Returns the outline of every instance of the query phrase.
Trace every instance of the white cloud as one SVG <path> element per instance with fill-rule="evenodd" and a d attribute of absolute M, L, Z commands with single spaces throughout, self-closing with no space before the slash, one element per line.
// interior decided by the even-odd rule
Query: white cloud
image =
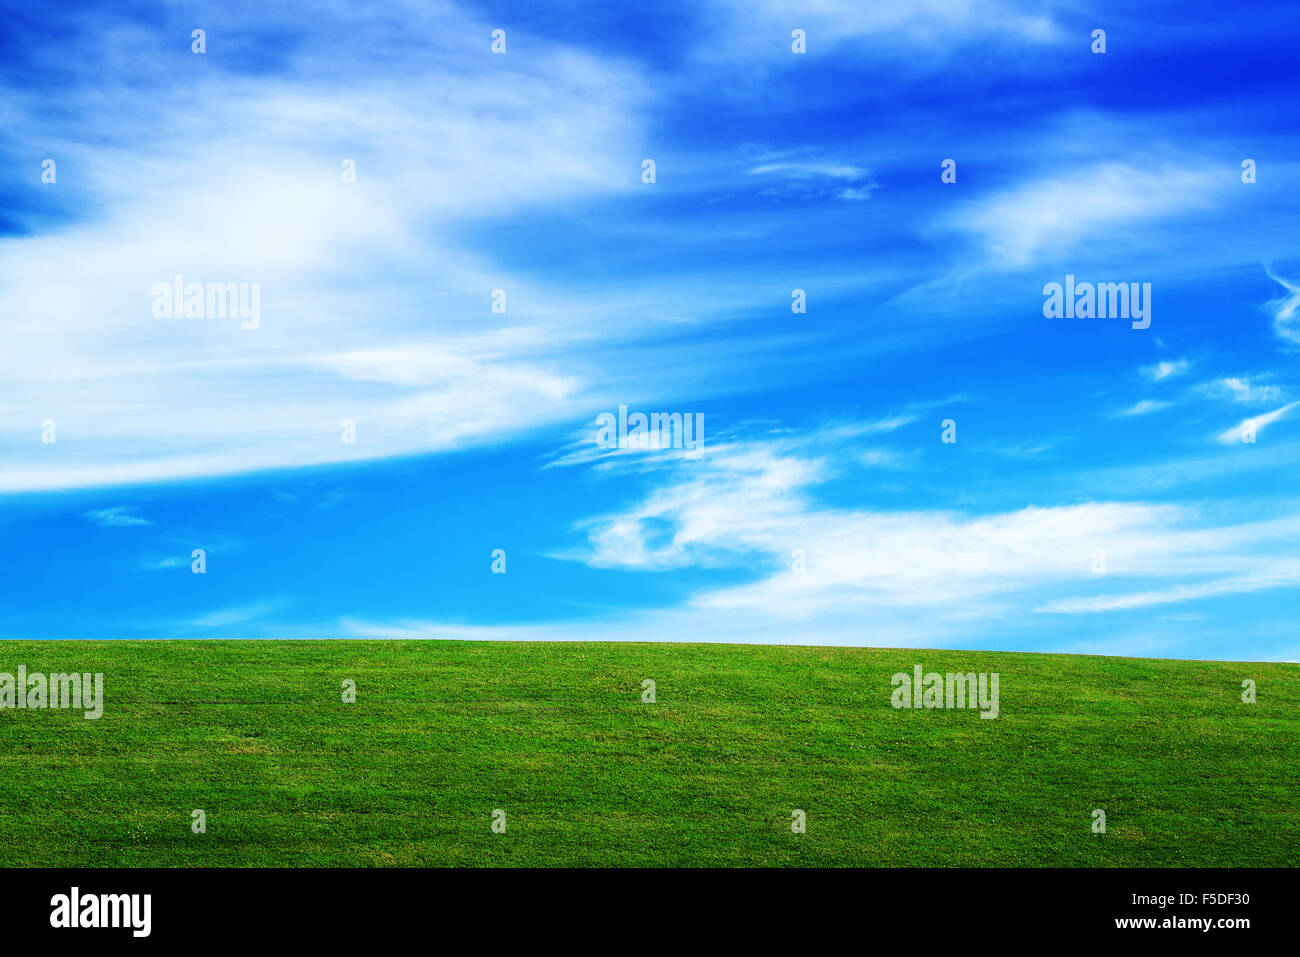
<path fill-rule="evenodd" d="M 1273 588 L 1300 585 L 1300 563 L 1290 563 L 1287 567 L 1262 574 L 1221 579 L 1189 585 L 1179 585 L 1165 589 L 1119 594 L 1066 599 L 1050 602 L 1034 610 L 1041 612 L 1073 614 L 1124 610 L 1162 604 L 1169 604 L 1233 594 L 1247 593 Z"/>
<path fill-rule="evenodd" d="M 827 163 L 803 162 L 778 162 L 757 165 L 748 170 L 749 175 L 775 174 L 798 179 L 811 179 L 824 178 L 844 180 L 857 180 L 867 175 L 865 170 L 849 165 L 838 165 Z"/>
<path fill-rule="evenodd" d="M 851 165 L 805 160 L 781 160 L 761 163 L 746 170 L 749 175 L 759 177 L 769 183 L 761 192 L 766 196 L 830 196 L 849 201 L 867 200 L 880 184 L 871 179 L 868 171 Z"/>
<path fill-rule="evenodd" d="M 1139 370 L 1142 375 L 1154 382 L 1158 382 L 1181 375 L 1190 369 L 1190 362 L 1185 359 L 1178 360 L 1163 360 L 1151 365 L 1144 366 Z"/>
<path fill-rule="evenodd" d="M 1004 0 L 914 0 L 908 3 L 867 3 L 851 0 L 725 0 L 721 6 L 730 16 L 721 19 L 722 33 L 709 33 L 706 50 L 711 57 L 760 56 L 774 47 L 773 37 L 788 50 L 792 28 L 805 29 L 810 55 L 848 43 L 880 41 L 886 53 L 903 46 L 932 57 L 969 44 L 1007 43 L 1044 45 L 1062 42 L 1066 34 L 1053 18 L 1056 4 L 1041 5 L 1031 12 Z"/>
<path fill-rule="evenodd" d="M 697 609 L 649 609 L 633 615 L 619 614 L 577 621 L 541 622 L 505 625 L 480 625 L 416 619 L 377 621 L 350 618 L 303 630 L 302 637 L 341 637 L 415 640 L 434 639 L 485 641 L 613 641 L 659 642 L 678 639 L 709 643 L 772 643 L 802 645 L 871 645 L 875 647 L 928 647 L 939 641 L 936 632 L 942 630 L 941 615 L 928 622 L 893 622 L 888 630 L 873 629 L 867 642 L 860 622 L 823 619 L 815 629 L 794 628 L 763 615 L 713 614 Z M 282 637 L 286 629 L 279 627 L 272 637 Z"/>
<path fill-rule="evenodd" d="M 646 434 L 642 435 L 643 444 L 604 448 L 597 443 L 597 429 L 594 424 L 573 434 L 572 440 L 550 459 L 543 468 L 582 465 L 589 465 L 602 472 L 616 469 L 644 472 L 666 469 L 682 461 L 694 461 L 713 454 L 715 448 L 728 446 L 734 437 L 734 430 L 709 430 L 710 417 L 705 416 L 707 437 L 696 449 L 670 448 L 649 450 L 645 444 Z M 816 441 L 822 445 L 853 442 L 894 432 L 919 420 L 921 411 L 937 403 L 917 403 L 902 411 L 873 419 L 841 419 L 829 423 L 818 430 Z M 909 455 L 892 449 L 862 448 L 855 451 L 856 459 L 867 466 L 900 465 Z M 810 438 L 788 430 L 773 429 L 768 438 L 772 444 L 788 450 L 808 447 Z M 944 401 L 951 404 L 965 401 L 965 397 L 957 396 Z M 628 411 L 650 411 L 632 407 Z"/>
<path fill-rule="evenodd" d="M 89 511 L 84 516 L 93 523 L 102 527 L 131 527 L 148 526 L 153 524 L 150 520 L 135 515 L 132 509 L 126 506 L 115 506 L 107 508 Z"/>
<path fill-rule="evenodd" d="M 849 187 L 842 190 L 838 193 L 838 198 L 848 201 L 859 201 L 869 199 L 871 195 L 872 190 L 877 187 L 875 183 L 870 186 L 858 187 Z"/>
<path fill-rule="evenodd" d="M 1241 442 L 1245 430 L 1248 425 L 1253 426 L 1256 435 L 1266 427 L 1282 418 L 1293 409 L 1300 405 L 1300 400 L 1281 407 L 1270 412 L 1244 420 L 1242 424 L 1226 430 L 1218 436 L 1218 441 L 1225 444 L 1235 444 Z"/>
<path fill-rule="evenodd" d="M 257 602 L 249 605 L 213 611 L 188 621 L 186 625 L 198 629 L 227 628 L 236 625 L 242 625 L 254 622 L 286 605 L 282 598 Z"/>
<path fill-rule="evenodd" d="M 1222 186 L 1216 169 L 1173 162 L 1144 167 L 1116 162 L 1104 162 L 1090 166 L 1060 171 L 968 204 L 944 219 L 943 226 L 976 235 L 986 245 L 988 258 L 1002 266 L 1023 268 L 1049 253 L 1058 254 L 1123 224 L 1163 219 L 1186 210 L 1209 206 Z"/>
<path fill-rule="evenodd" d="M 1258 384 L 1245 377 L 1223 377 L 1200 386 L 1199 391 L 1211 397 L 1228 399 L 1243 404 L 1262 404 L 1279 401 L 1284 398 L 1283 390 L 1274 384 Z"/>
<path fill-rule="evenodd" d="M 1171 406 L 1171 402 L 1160 400 L 1143 399 L 1133 405 L 1120 410 L 1117 414 L 1121 416 L 1139 416 L 1162 410 Z"/>
<path fill-rule="evenodd" d="M 583 524 L 589 547 L 579 558 L 596 567 L 653 570 L 692 567 L 748 568 L 757 574 L 752 583 L 703 589 L 691 597 L 690 608 L 712 614 L 767 615 L 780 620 L 819 620 L 853 612 L 892 619 L 905 611 L 976 618 L 1010 614 L 1004 600 L 1022 608 L 1027 596 L 1098 579 L 1091 573 L 1095 550 L 1107 552 L 1107 581 L 1144 577 L 1196 579 L 1229 569 L 1256 576 L 1267 573 L 1275 556 L 1300 530 L 1300 512 L 1262 522 L 1227 525 L 1206 524 L 1195 507 L 1141 502 L 1096 502 L 976 515 L 930 510 L 892 511 L 826 505 L 813 498 L 814 487 L 839 474 L 843 443 L 823 441 L 821 434 L 798 441 L 785 437 L 715 446 L 703 459 L 632 506 Z M 791 569 L 796 550 L 803 553 L 804 572 Z"/>
<path fill-rule="evenodd" d="M 0 373 L 7 395 L 0 407 L 0 492 L 146 482 L 403 455 L 498 440 L 541 426 L 585 417 L 625 365 L 592 357 L 632 349 L 655 323 L 640 310 L 572 288 L 548 288 L 449 245 L 445 233 L 477 218 L 633 189 L 639 167 L 625 153 L 643 137 L 643 110 L 653 92 L 626 63 L 543 45 L 533 57 L 483 59 L 452 43 L 393 62 L 363 61 L 345 75 L 311 32 L 285 54 L 288 68 L 262 77 L 202 72 L 181 86 L 145 70 L 127 97 L 112 84 L 132 73 L 132 34 L 111 55 L 95 34 L 86 56 L 116 56 L 78 126 L 55 125 L 39 91 L 8 104 L 25 136 L 38 140 L 54 127 L 63 134 L 59 186 L 79 197 L 80 217 L 53 230 L 0 240 Z M 261 327 L 242 331 L 237 320 L 154 318 L 151 288 L 177 274 L 190 281 L 260 283 Z M 409 12 L 408 33 L 435 39 L 447 35 L 446 10 Z M 358 51 L 390 21 L 359 17 L 348 28 Z M 508 291 L 507 315 L 489 313 L 490 294 L 497 287 Z M 344 157 L 357 160 L 357 183 L 339 182 Z M 57 422 L 57 444 L 40 443 L 40 423 Z M 340 442 L 343 418 L 356 421 L 357 443 Z"/>
<path fill-rule="evenodd" d="M 1276 275 L 1272 270 L 1266 267 L 1266 274 L 1286 290 L 1285 294 L 1266 303 L 1266 308 L 1272 315 L 1275 333 L 1292 344 L 1300 344 L 1300 285 Z"/>

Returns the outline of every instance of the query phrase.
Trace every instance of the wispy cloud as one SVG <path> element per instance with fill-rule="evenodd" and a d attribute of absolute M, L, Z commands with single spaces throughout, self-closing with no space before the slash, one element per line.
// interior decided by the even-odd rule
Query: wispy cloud
<path fill-rule="evenodd" d="M 1118 226 L 1162 219 L 1185 211 L 1211 206 L 1217 192 L 1223 189 L 1222 179 L 1213 168 L 1186 163 L 1165 163 L 1151 167 L 1108 161 L 1054 173 L 971 203 L 942 220 L 945 225 L 981 238 L 991 261 L 1007 267 L 1025 267 L 1048 253 L 1059 253 Z"/>
<path fill-rule="evenodd" d="M 845 200 L 864 200 L 870 198 L 873 191 L 880 188 L 880 184 L 873 180 L 867 170 L 855 166 L 813 161 L 779 161 L 760 163 L 747 170 L 749 175 L 759 177 L 769 184 L 763 187 L 764 195 L 803 196 L 826 195 Z"/>
<path fill-rule="evenodd" d="M 822 504 L 813 489 L 838 473 L 824 436 L 814 432 L 797 445 L 786 439 L 741 440 L 717 449 L 635 505 L 584 523 L 589 548 L 577 557 L 596 567 L 644 570 L 728 567 L 751 570 L 757 580 L 746 584 L 706 588 L 692 596 L 691 607 L 712 612 L 767 614 L 784 620 L 866 609 L 926 609 L 960 605 L 966 618 L 1008 615 L 1007 606 L 989 602 L 1002 596 L 1024 596 L 1097 579 L 1091 566 L 1098 548 L 1108 554 L 1107 580 L 1141 577 L 1200 579 L 1208 572 L 1234 569 L 1257 578 L 1300 530 L 1300 513 L 1236 526 L 1207 524 L 1194 506 L 1137 502 L 1100 502 L 973 515 L 935 510 L 886 511 Z"/>
<path fill-rule="evenodd" d="M 136 527 L 153 525 L 151 521 L 135 514 L 129 506 L 115 506 L 107 508 L 89 511 L 84 516 L 93 523 L 102 527 Z"/>
<path fill-rule="evenodd" d="M 1189 585 L 1179 585 L 1164 589 L 1058 600 L 1047 603 L 1035 609 L 1039 612 L 1067 614 L 1091 613 L 1126 610 L 1162 604 L 1171 604 L 1235 594 L 1254 592 L 1274 588 L 1300 585 L 1300 563 L 1290 563 L 1288 566 L 1265 573 L 1221 579 Z"/>
<path fill-rule="evenodd" d="M 1152 382 L 1160 382 L 1181 375 L 1189 370 L 1190 362 L 1184 358 L 1177 360 L 1163 360 L 1151 365 L 1144 366 L 1138 371 Z"/>
<path fill-rule="evenodd" d="M 802 162 L 778 162 L 757 165 L 748 170 L 750 175 L 776 174 L 794 179 L 815 179 L 826 178 L 852 181 L 868 175 L 865 170 L 849 165 L 837 165 L 826 163 Z"/>
<path fill-rule="evenodd" d="M 1218 441 L 1225 444 L 1233 444 L 1240 443 L 1246 430 L 1251 429 L 1258 435 L 1264 428 L 1281 419 L 1298 406 L 1300 406 L 1300 401 L 1288 404 L 1265 414 L 1251 417 L 1245 420 L 1239 425 L 1222 432 L 1218 437 Z"/>
<path fill-rule="evenodd" d="M 1292 344 L 1300 344 L 1300 285 L 1278 275 L 1266 266 L 1266 274 L 1286 290 L 1283 295 L 1266 303 L 1265 307 L 1272 315 L 1275 334 Z"/>
<path fill-rule="evenodd" d="M 1172 403 L 1168 401 L 1160 400 L 1144 399 L 1115 413 L 1121 416 L 1140 416 L 1163 410 L 1170 407 Z"/>
<path fill-rule="evenodd" d="M 1201 385 L 1197 390 L 1210 397 L 1226 399 L 1243 404 L 1263 404 L 1280 401 L 1284 398 L 1284 392 L 1279 386 L 1267 383 L 1262 384 L 1245 377 L 1223 377 Z"/>
<path fill-rule="evenodd" d="M 866 4 L 849 0 L 820 0 L 812 4 L 798 0 L 724 0 L 723 7 L 732 13 L 732 18 L 721 20 L 722 31 L 708 34 L 707 52 L 714 57 L 760 56 L 772 48 L 766 37 L 788 37 L 794 25 L 806 31 L 810 51 L 815 52 L 871 38 L 888 38 L 888 51 L 900 47 L 923 52 L 928 57 L 942 56 L 973 43 L 1048 45 L 1063 42 L 1066 34 L 1054 17 L 1068 9 L 1049 2 L 1028 11 L 1006 0 L 922 0 L 906 4 Z"/>
<path fill-rule="evenodd" d="M 228 628 L 232 626 L 250 624 L 282 608 L 286 603 L 282 598 L 257 602 L 252 604 L 216 610 L 197 617 L 185 623 L 189 626 L 198 629 L 211 629 Z"/>
<path fill-rule="evenodd" d="M 61 168 L 93 171 L 56 189 L 77 191 L 79 217 L 35 236 L 0 238 L 0 325 L 6 330 L 0 373 L 13 400 L 0 403 L 0 493 L 156 481 L 390 457 L 497 440 L 577 415 L 574 398 L 611 364 L 590 364 L 601 343 L 616 350 L 646 317 L 611 326 L 608 317 L 627 307 L 603 298 L 586 302 L 572 284 L 553 289 L 446 241 L 449 225 L 628 191 L 637 180 L 625 146 L 642 138 L 647 90 L 629 64 L 536 40 L 538 55 L 490 61 L 450 40 L 440 52 L 396 46 L 381 60 L 360 58 L 340 80 L 333 34 L 306 28 L 275 71 L 235 75 L 200 69 L 225 59 L 194 57 L 184 90 L 139 65 L 155 58 L 149 32 L 120 31 L 106 44 L 109 27 L 88 13 L 67 39 L 94 90 L 83 95 L 114 104 L 77 110 L 78 123 L 59 125 Z M 152 315 L 151 287 L 178 274 L 193 282 L 247 282 L 261 285 L 261 325 L 251 332 L 221 319 L 158 319 Z M 8 119 L 39 147 L 54 124 L 44 94 L 16 93 L 5 101 Z M 440 7 L 408 12 L 407 29 L 433 39 L 476 26 L 470 16 Z M 387 18 L 345 17 L 357 50 L 393 40 Z M 29 423 L 50 419 L 64 427 L 57 457 L 29 440 Z M 485 322 L 496 287 L 509 293 L 508 313 Z M 340 182 L 344 157 L 357 162 L 357 183 Z M 343 419 L 356 421 L 356 443 L 340 442 Z M 78 442 L 67 440 L 67 422 L 75 422 Z M 37 314 L 57 315 L 55 323 L 30 321 Z"/>

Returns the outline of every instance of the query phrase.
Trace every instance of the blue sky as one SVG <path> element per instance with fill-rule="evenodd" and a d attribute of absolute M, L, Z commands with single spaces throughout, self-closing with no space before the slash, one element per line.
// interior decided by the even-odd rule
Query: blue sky
<path fill-rule="evenodd" d="M 1283 3 L 1227 12 L 1218 4 L 736 2 L 617 8 L 601 4 L 320 4 L 310 16 L 265 3 L 3 6 L 0 113 L 0 637 L 426 637 L 731 641 L 1008 649 L 1194 658 L 1299 660 L 1300 542 L 1300 135 L 1299 12 Z M 1045 318 L 1044 286 L 1077 281 L 1151 283 L 1149 329 L 1115 318 Z M 596 418 L 621 407 L 704 416 L 699 449 L 602 448 Z M 155 316 L 154 286 L 184 280 L 259 285 L 259 319 Z M 941 182 L 943 160 L 956 160 L 956 183 Z"/>

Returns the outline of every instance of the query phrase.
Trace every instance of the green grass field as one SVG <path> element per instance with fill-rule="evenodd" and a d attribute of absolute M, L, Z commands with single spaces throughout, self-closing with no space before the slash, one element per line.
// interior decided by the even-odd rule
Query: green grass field
<path fill-rule="evenodd" d="M 1236 664 L 979 652 L 681 644 L 320 641 L 0 642 L 0 672 L 104 672 L 104 717 L 86 721 L 80 712 L 0 710 L 0 864 L 7 866 L 733 865 L 910 866 L 926 865 L 1241 866 L 1300 864 L 1300 666 L 1281 664 Z M 982 721 L 977 711 L 892 709 L 890 676 L 916 664 L 927 670 L 1000 673 L 1000 718 Z M 1243 678 L 1257 682 L 1258 703 L 1241 702 Z M 191 832 L 193 809 L 206 811 L 207 833 Z M 792 833 L 792 810 L 806 811 L 807 833 Z M 1107 833 L 1091 832 L 1095 808 L 1107 812 Z M 506 833 L 491 831 L 493 809 L 506 810 Z M 644 678 L 656 681 L 656 703 L 640 700 Z M 342 702 L 343 679 L 356 681 L 357 702 Z"/>

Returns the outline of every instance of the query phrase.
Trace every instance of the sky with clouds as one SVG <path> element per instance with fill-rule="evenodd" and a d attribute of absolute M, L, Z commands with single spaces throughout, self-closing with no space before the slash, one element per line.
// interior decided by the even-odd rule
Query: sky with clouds
<path fill-rule="evenodd" d="M 613 4 L 321 3 L 304 12 L 261 2 L 27 6 L 3 0 L 0 71 L 0 637 L 426 637 L 725 641 L 1003 649 L 1192 658 L 1300 660 L 1300 129 L 1294 121 L 1300 13 L 1280 2 L 1229 11 L 1214 3 L 1078 4 L 932 0 L 908 4 L 745 2 Z M 1112 318 L 1046 318 L 1044 286 L 1076 282 L 1151 284 L 1149 328 Z M 703 416 L 698 448 L 604 447 L 597 418 L 620 409 Z M 158 315 L 157 286 L 184 282 L 258 284 L 258 317 Z"/>

